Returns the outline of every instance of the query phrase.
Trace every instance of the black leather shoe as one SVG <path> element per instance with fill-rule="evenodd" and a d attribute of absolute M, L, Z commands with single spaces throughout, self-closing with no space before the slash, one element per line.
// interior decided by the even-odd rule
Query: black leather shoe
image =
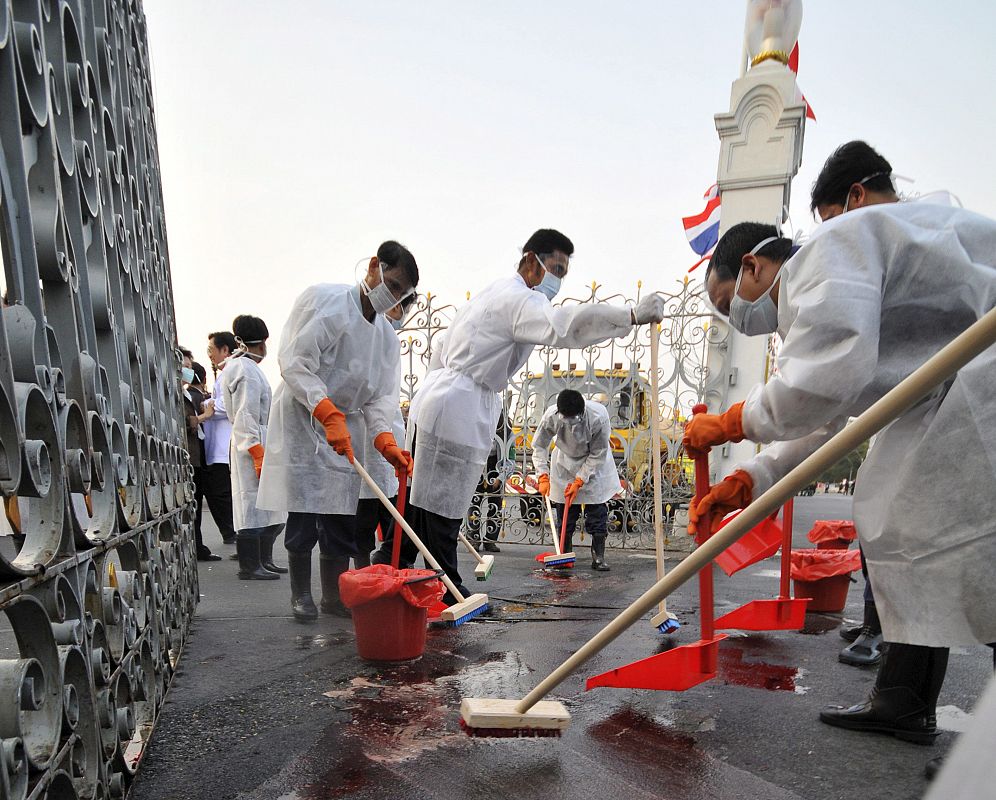
<path fill-rule="evenodd" d="M 842 627 L 840 628 L 839 633 L 841 638 L 850 643 L 854 642 L 861 634 L 861 633 L 864 628 L 864 624 L 859 624 L 854 626 Z"/>
<path fill-rule="evenodd" d="M 597 571 L 610 571 L 610 566 L 601 557 L 597 557 L 592 560 L 591 569 Z"/>
<path fill-rule="evenodd" d="M 927 704 L 908 687 L 894 687 L 881 690 L 873 689 L 868 701 L 848 708 L 829 706 L 820 712 L 820 720 L 829 725 L 850 730 L 890 734 L 902 740 L 924 745 L 932 744 L 938 734 L 935 714 L 930 712 Z"/>
<path fill-rule="evenodd" d="M 852 644 L 840 651 L 838 658 L 840 662 L 853 666 L 873 666 L 881 662 L 882 652 L 883 636 L 880 632 L 876 634 L 866 627 Z"/>
<path fill-rule="evenodd" d="M 496 553 L 500 552 L 500 548 L 495 542 L 491 541 L 486 541 L 483 545 L 483 549 L 486 551 Z"/>
<path fill-rule="evenodd" d="M 206 549 L 197 553 L 197 560 L 203 562 L 218 561 L 222 561 L 221 555 L 213 554 L 210 550 Z"/>

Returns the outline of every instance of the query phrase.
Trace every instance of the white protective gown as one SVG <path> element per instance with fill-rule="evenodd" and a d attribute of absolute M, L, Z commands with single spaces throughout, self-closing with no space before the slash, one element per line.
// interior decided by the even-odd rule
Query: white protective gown
<path fill-rule="evenodd" d="M 590 304 L 554 308 L 544 295 L 530 289 L 518 273 L 492 283 L 458 311 L 437 352 L 433 354 L 433 367 L 412 403 L 410 419 L 416 425 L 416 445 L 411 504 L 450 519 L 462 518 L 468 510 L 488 457 L 502 404 L 500 393 L 506 391 L 510 378 L 522 368 L 536 345 L 579 348 L 627 334 L 631 329 L 629 308 L 604 304 Z"/>
<path fill-rule="evenodd" d="M 996 304 L 996 222 L 964 210 L 918 202 L 864 207 L 821 225 L 816 236 L 786 263 L 779 292 L 779 330 L 784 338 L 775 378 L 751 391 L 744 405 L 744 430 L 748 440 L 778 442 L 741 466 L 753 476 L 757 497 L 845 425 L 847 418 L 861 413 Z M 929 646 L 954 646 L 996 640 L 996 348 L 990 348 L 880 433 L 859 472 L 854 497 L 854 521 L 866 557 L 885 640 Z"/>
<path fill-rule="evenodd" d="M 577 477 L 585 481 L 573 504 L 603 504 L 620 491 L 619 478 L 610 446 L 611 425 L 607 409 L 599 403 L 587 399 L 584 413 L 572 424 L 562 418 L 554 405 L 547 409 L 538 425 L 532 441 L 532 458 L 537 475 L 549 473 L 551 483 L 550 501 L 564 503 L 565 488 Z M 549 447 L 554 438 L 556 443 L 551 462 Z"/>
<path fill-rule="evenodd" d="M 285 513 L 258 509 L 256 503 L 259 483 L 249 448 L 256 444 L 266 446 L 267 429 L 272 393 L 267 379 L 257 363 L 250 357 L 240 356 L 229 359 L 219 378 L 222 384 L 225 411 L 232 424 L 232 434 L 230 442 L 230 460 L 234 529 L 238 531 L 281 524 L 286 521 Z"/>
<path fill-rule="evenodd" d="M 390 429 L 399 404 L 399 363 L 400 345 L 394 329 L 383 315 L 376 315 L 372 324 L 361 313 L 359 290 L 357 286 L 322 284 L 308 288 L 296 301 L 282 333 L 278 359 L 283 380 L 274 394 L 268 439 L 257 504 L 262 509 L 329 514 L 355 514 L 361 480 L 348 459 L 337 454 L 327 442 L 323 426 L 311 415 L 314 408 L 326 396 L 345 414 L 356 456 L 362 454 L 366 441 Z"/>
<path fill-rule="evenodd" d="M 373 437 L 364 437 L 362 454 L 357 450 L 357 455 L 364 467 L 384 494 L 389 498 L 395 497 L 398 491 L 399 484 L 394 467 L 373 447 Z M 404 421 L 399 407 L 396 413 L 391 430 L 399 446 L 404 450 L 405 444 L 405 432 Z M 360 488 L 360 499 L 372 499 L 376 497 L 375 493 L 363 482 Z"/>

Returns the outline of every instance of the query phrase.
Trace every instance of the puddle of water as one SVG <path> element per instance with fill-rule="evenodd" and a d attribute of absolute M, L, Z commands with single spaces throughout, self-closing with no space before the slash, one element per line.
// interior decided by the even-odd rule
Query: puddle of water
<path fill-rule="evenodd" d="M 719 648 L 718 661 L 718 678 L 727 683 L 752 688 L 798 692 L 798 688 L 804 689 L 800 693 L 805 693 L 805 687 L 796 687 L 801 672 L 798 668 L 767 663 L 760 661 L 745 661 L 743 649 L 727 645 Z"/>
<path fill-rule="evenodd" d="M 813 613 L 809 613 L 806 615 L 804 627 L 798 632 L 807 635 L 824 635 L 832 631 L 838 630 L 843 622 L 842 617 L 836 616 L 828 616 L 823 614 Z"/>
<path fill-rule="evenodd" d="M 325 648 L 340 645 L 352 640 L 352 636 L 324 634 L 300 634 L 294 637 L 295 649 L 302 650 L 317 648 Z"/>

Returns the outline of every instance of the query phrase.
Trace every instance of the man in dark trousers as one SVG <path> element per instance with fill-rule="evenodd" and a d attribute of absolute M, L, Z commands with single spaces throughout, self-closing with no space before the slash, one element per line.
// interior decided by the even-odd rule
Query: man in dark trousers
<path fill-rule="evenodd" d="M 232 426 L 225 409 L 220 373 L 237 346 L 234 336 L 230 331 L 210 333 L 207 352 L 215 374 L 212 396 L 203 409 L 207 414 L 201 423 L 204 433 L 205 462 L 204 493 L 213 517 L 226 544 L 236 544 L 236 534 L 233 525 L 232 498 L 229 454 Z"/>

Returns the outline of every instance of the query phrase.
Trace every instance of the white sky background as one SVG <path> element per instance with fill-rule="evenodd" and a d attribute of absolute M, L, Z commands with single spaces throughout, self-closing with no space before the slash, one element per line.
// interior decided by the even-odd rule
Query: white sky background
<path fill-rule="evenodd" d="M 262 365 L 275 385 L 280 332 L 295 297 L 313 282 L 354 282 L 354 265 L 389 237 L 405 243 L 415 255 L 422 277 L 419 288 L 457 303 L 515 267 L 521 244 L 538 227 L 556 227 L 573 239 L 577 251 L 561 296 L 580 295 L 592 280 L 633 296 L 638 278 L 651 288 L 670 290 L 696 258 L 686 243 L 680 218 L 703 210 L 702 192 L 715 181 L 719 148 L 712 115 L 727 111 L 741 51 L 745 3 L 732 0 L 600 2 L 355 1 L 144 0 L 152 59 L 160 155 L 179 338 L 206 367 L 206 336 L 244 312 L 263 317 L 271 330 L 270 357 Z M 807 0 L 804 7 L 799 81 L 819 120 L 806 127 L 803 165 L 793 185 L 791 214 L 796 227 L 810 228 L 809 189 L 827 155 L 843 141 L 863 137 L 888 157 L 897 173 L 917 178 L 906 190 L 950 189 L 971 209 L 996 218 L 996 168 L 993 157 L 996 5 L 986 1 L 938 4 L 923 0 Z"/>

